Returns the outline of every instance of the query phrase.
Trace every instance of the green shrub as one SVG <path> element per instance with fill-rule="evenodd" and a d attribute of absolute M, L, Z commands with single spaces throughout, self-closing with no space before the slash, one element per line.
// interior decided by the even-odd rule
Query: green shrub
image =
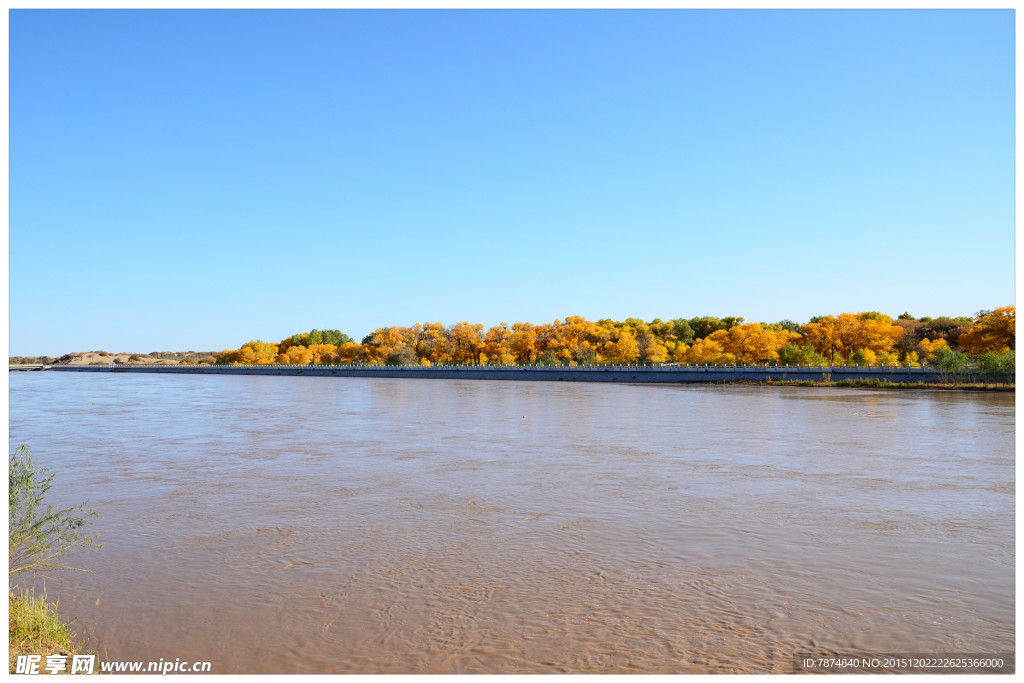
<path fill-rule="evenodd" d="M 43 504 L 44 495 L 51 489 L 56 473 L 36 465 L 27 446 L 21 444 L 10 457 L 9 466 L 9 573 L 42 572 L 60 569 L 74 569 L 61 563 L 61 556 L 74 547 L 101 547 L 95 541 L 99 534 L 87 535 L 82 531 L 89 519 L 98 515 L 83 504 L 60 510 Z"/>
<path fill-rule="evenodd" d="M 985 352 L 979 356 L 978 361 L 981 367 L 981 374 L 988 376 L 996 376 L 1002 374 L 1013 374 L 1015 371 L 1015 351 L 1008 349 L 1000 352 L 992 351 Z"/>
<path fill-rule="evenodd" d="M 933 354 L 932 360 L 930 364 L 941 370 L 954 373 L 966 371 L 970 364 L 969 356 L 963 352 L 953 350 L 949 348 L 941 348 Z"/>
<path fill-rule="evenodd" d="M 778 350 L 779 358 L 777 365 L 791 365 L 789 366 L 817 364 L 824 361 L 823 357 L 814 350 L 810 343 L 806 343 L 803 347 L 798 346 L 792 343 L 787 343 Z"/>
<path fill-rule="evenodd" d="M 550 349 L 541 353 L 538 357 L 536 364 L 542 366 L 559 366 L 564 365 L 562 361 L 557 355 L 557 351 Z"/>

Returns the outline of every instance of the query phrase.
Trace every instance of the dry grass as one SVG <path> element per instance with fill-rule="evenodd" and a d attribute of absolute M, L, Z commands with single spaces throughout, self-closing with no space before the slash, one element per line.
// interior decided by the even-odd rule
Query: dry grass
<path fill-rule="evenodd" d="M 48 655 L 53 654 L 72 655 L 81 653 L 76 645 L 69 623 L 63 622 L 59 616 L 56 603 L 51 604 L 47 601 L 45 593 L 37 596 L 33 590 L 16 594 L 10 592 L 9 603 L 9 672 L 14 673 L 17 655 L 34 654 Z"/>

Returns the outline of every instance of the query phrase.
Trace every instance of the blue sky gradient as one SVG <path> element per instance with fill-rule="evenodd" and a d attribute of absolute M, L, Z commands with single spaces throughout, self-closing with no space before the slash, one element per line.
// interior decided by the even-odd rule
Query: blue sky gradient
<path fill-rule="evenodd" d="M 10 354 L 57 355 L 72 351 L 221 350 L 258 337 L 272 342 L 311 328 L 338 328 L 358 339 L 377 327 L 422 322 L 547 322 L 570 315 L 617 319 L 739 315 L 753 321 L 806 320 L 812 315 L 877 310 L 893 315 L 964 315 L 1014 302 L 1014 11 L 911 10 L 273 11 L 12 10 L 10 15 Z"/>

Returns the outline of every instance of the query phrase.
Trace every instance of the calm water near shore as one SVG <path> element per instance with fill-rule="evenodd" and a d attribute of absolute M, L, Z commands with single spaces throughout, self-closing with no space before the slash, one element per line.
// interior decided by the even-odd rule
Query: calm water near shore
<path fill-rule="evenodd" d="M 1014 394 L 775 387 L 728 387 L 292 377 L 14 373 L 10 374 L 10 448 L 27 443 L 38 462 L 59 471 L 51 503 L 90 502 L 106 547 L 74 558 L 94 571 L 59 574 L 45 582 L 48 593 L 111 660 L 210 660 L 214 673 L 624 673 L 789 672 L 798 653 L 1013 653 L 1014 647 Z"/>

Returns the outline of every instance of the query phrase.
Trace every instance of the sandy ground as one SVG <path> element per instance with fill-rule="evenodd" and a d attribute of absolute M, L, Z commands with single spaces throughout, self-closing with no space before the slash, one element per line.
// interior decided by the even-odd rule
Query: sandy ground
<path fill-rule="evenodd" d="M 150 357 L 146 355 L 127 353 L 109 353 L 103 356 L 98 352 L 73 353 L 71 360 L 65 364 L 72 365 L 77 365 L 106 364 L 114 362 L 118 362 L 123 364 L 138 365 L 148 364 L 155 365 L 177 365 L 178 361 L 171 359 L 158 359 Z M 129 360 L 132 355 L 136 356 L 136 360 Z"/>

